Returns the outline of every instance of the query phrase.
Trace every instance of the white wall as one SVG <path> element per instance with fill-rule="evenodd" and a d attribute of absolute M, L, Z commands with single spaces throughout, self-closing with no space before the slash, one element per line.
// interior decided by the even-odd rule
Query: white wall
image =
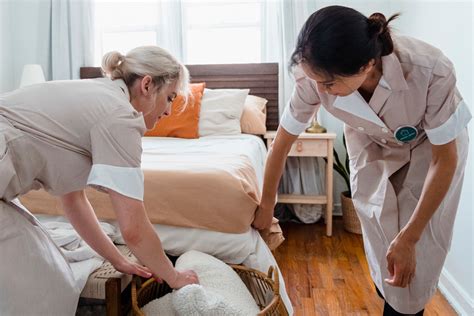
<path fill-rule="evenodd" d="M 395 24 L 401 33 L 416 37 L 434 45 L 442 50 L 454 63 L 456 70 L 459 90 L 473 113 L 473 22 L 474 10 L 472 1 L 452 1 L 401 0 L 392 2 L 392 12 L 402 11 L 402 15 L 399 21 Z M 455 225 L 451 249 L 445 264 L 440 284 L 440 288 L 458 311 L 461 315 L 474 315 L 473 303 L 474 299 L 474 235 L 473 231 L 474 225 L 473 209 L 474 205 L 474 162 L 473 125 L 471 121 L 470 130 L 471 143 L 470 148 L 470 156 L 467 166 L 464 185 Z"/>

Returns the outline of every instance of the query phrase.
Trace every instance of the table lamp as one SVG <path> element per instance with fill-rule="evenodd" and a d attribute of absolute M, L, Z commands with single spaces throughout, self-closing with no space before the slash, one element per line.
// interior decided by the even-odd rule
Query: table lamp
<path fill-rule="evenodd" d="M 34 84 L 45 82 L 45 79 L 41 65 L 37 64 L 28 64 L 24 65 L 20 83 L 20 88 L 23 87 Z"/>
<path fill-rule="evenodd" d="M 310 126 L 306 130 L 307 133 L 326 133 L 327 131 L 327 129 L 319 124 L 315 115 L 313 118 L 313 119 Z"/>

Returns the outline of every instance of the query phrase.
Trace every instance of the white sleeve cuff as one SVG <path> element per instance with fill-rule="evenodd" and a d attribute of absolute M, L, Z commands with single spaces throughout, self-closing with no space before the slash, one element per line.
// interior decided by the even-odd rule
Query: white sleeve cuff
<path fill-rule="evenodd" d="M 289 133 L 293 135 L 299 135 L 305 131 L 309 124 L 308 122 L 304 123 L 300 122 L 293 117 L 290 110 L 290 104 L 288 104 L 285 109 L 281 119 L 280 121 L 280 125 Z"/>
<path fill-rule="evenodd" d="M 94 164 L 92 168 L 87 181 L 87 185 L 102 187 L 112 190 L 131 198 L 143 201 L 144 193 L 144 177 L 141 168 L 120 167 L 101 164 Z"/>
<path fill-rule="evenodd" d="M 458 105 L 455 112 L 453 113 L 449 119 L 440 126 L 432 129 L 424 129 L 430 142 L 435 145 L 441 145 L 446 144 L 455 139 L 467 126 L 472 117 L 466 103 L 462 100 Z"/>

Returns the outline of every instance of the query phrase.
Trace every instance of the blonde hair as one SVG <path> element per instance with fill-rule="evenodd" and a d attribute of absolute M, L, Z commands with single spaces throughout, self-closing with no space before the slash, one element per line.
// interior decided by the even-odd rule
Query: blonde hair
<path fill-rule="evenodd" d="M 142 46 L 131 50 L 126 55 L 122 55 L 120 52 L 114 51 L 106 53 L 102 59 L 102 67 L 106 74 L 112 79 L 123 79 L 129 88 L 136 79 L 143 77 L 147 75 L 151 76 L 159 89 L 165 85 L 177 80 L 177 93 L 187 98 L 189 91 L 189 73 L 186 67 L 175 58 L 168 51 L 156 46 Z"/>

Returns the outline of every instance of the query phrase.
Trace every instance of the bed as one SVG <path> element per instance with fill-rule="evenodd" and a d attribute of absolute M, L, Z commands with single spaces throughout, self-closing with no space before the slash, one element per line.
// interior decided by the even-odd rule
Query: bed
<path fill-rule="evenodd" d="M 142 168 L 145 176 L 145 189 L 144 202 L 149 217 L 152 223 L 203 229 L 228 233 L 244 233 L 249 229 L 259 202 L 263 173 L 263 165 L 266 153 L 264 144 L 259 137 L 252 135 L 240 134 L 214 138 L 206 136 L 197 139 L 143 138 Z M 193 82 L 205 82 L 208 89 L 233 88 L 250 89 L 249 93 L 267 99 L 267 118 L 266 125 L 268 130 L 275 130 L 278 124 L 278 64 L 240 64 L 238 65 L 194 65 L 188 66 Z M 29 192 L 21 201 L 35 213 L 54 215 L 62 214 L 58 201 L 41 191 Z M 115 218 L 108 196 L 93 189 L 87 189 L 87 195 L 100 219 L 111 220 Z M 101 68 L 82 68 L 80 78 L 93 78 L 102 76 Z"/>
<path fill-rule="evenodd" d="M 142 167 L 145 177 L 145 189 L 144 202 L 149 219 L 152 223 L 182 227 L 196 228 L 227 233 L 243 233 L 249 230 L 254 212 L 258 204 L 263 180 L 263 173 L 266 151 L 263 141 L 255 135 L 241 134 L 224 136 L 208 136 L 195 139 L 186 139 L 166 137 L 144 137 L 142 141 Z M 21 198 L 24 205 L 36 213 L 55 215 L 62 214 L 58 200 L 49 196 L 45 191 L 34 191 Z M 98 217 L 103 220 L 114 220 L 115 216 L 108 195 L 88 187 L 87 195 Z"/>
<path fill-rule="evenodd" d="M 260 236 L 251 226 L 255 210 L 258 205 L 262 185 L 266 149 L 262 138 L 254 135 L 241 134 L 226 136 L 208 136 L 197 139 L 185 139 L 154 137 L 143 137 L 142 169 L 145 175 L 145 204 L 149 218 L 154 225 L 163 243 L 165 250 L 172 255 L 179 255 L 189 249 L 199 250 L 213 255 L 229 263 L 241 263 L 265 272 L 269 265 L 277 265 L 272 253 Z M 192 82 L 205 82 L 208 89 L 250 89 L 250 94 L 262 97 L 268 100 L 266 126 L 268 130 L 276 130 L 278 126 L 278 63 L 264 64 L 194 65 L 187 66 L 191 74 Z M 21 201 L 29 210 L 47 220 L 62 215 L 58 202 L 42 191 L 33 191 L 22 197 Z M 87 189 L 87 194 L 99 218 L 113 223 L 115 218 L 108 196 L 93 189 Z M 101 68 L 86 67 L 81 69 L 81 79 L 102 77 Z M 276 223 L 269 235 L 276 245 L 284 240 Z M 289 313 L 293 311 L 281 277 L 282 297 Z M 230 185 L 226 192 L 222 187 Z M 201 190 L 205 185 L 206 193 Z"/>

